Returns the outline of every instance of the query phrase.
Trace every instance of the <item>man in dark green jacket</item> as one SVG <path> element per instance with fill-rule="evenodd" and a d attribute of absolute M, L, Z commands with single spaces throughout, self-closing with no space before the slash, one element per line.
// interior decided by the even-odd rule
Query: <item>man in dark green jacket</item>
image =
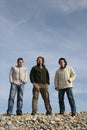
<path fill-rule="evenodd" d="M 47 69 L 44 64 L 44 58 L 40 56 L 37 58 L 37 65 L 33 67 L 32 68 L 30 72 L 30 80 L 33 85 L 33 90 L 32 105 L 32 113 L 30 114 L 35 115 L 37 112 L 37 107 L 39 95 L 40 92 L 42 97 L 43 98 L 46 110 L 46 115 L 51 115 L 52 113 L 52 109 L 50 103 L 49 95 L 48 90 L 48 85 L 50 84 L 49 73 Z"/>

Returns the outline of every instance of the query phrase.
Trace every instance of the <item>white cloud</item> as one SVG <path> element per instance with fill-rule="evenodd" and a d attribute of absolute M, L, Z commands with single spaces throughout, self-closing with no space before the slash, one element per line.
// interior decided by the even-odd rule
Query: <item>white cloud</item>
<path fill-rule="evenodd" d="M 53 0 L 55 1 L 51 0 L 48 2 L 49 6 L 51 6 L 52 9 L 52 7 L 55 8 L 56 10 L 65 11 L 63 12 L 68 12 L 68 13 L 80 10 L 85 9 L 87 8 L 87 0 Z"/>
<path fill-rule="evenodd" d="M 60 3 L 60 8 L 66 12 L 72 12 L 80 9 L 84 9 L 87 8 L 87 0 L 61 0 Z"/>

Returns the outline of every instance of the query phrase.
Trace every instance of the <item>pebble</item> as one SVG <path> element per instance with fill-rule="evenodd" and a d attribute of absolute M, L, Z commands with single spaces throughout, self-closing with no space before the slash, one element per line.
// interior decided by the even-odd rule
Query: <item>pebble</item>
<path fill-rule="evenodd" d="M 62 115 L 57 114 L 59 113 L 53 113 L 52 115 L 48 115 L 48 116 L 43 113 L 38 113 L 35 115 L 31 115 L 30 113 L 26 113 L 22 115 L 18 116 L 19 115 L 14 115 L 8 116 L 5 114 L 1 114 L 0 117 L 0 130 L 87 130 L 87 112 L 79 112 L 75 115 L 77 116 L 72 117 L 70 113 L 69 112 Z"/>

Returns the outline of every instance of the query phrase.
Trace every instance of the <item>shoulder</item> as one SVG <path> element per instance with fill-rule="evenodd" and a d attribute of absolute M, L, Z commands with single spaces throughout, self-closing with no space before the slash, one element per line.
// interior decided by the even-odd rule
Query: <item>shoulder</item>
<path fill-rule="evenodd" d="M 71 66 L 67 66 L 66 69 L 66 70 L 71 71 L 73 71 L 73 68 Z"/>
<path fill-rule="evenodd" d="M 45 66 L 43 66 L 44 70 L 47 71 L 48 71 L 47 67 Z"/>
<path fill-rule="evenodd" d="M 55 74 L 56 74 L 60 72 L 60 68 L 56 70 Z"/>
<path fill-rule="evenodd" d="M 70 66 L 67 66 L 66 69 L 74 69 Z"/>
<path fill-rule="evenodd" d="M 16 66 L 11 66 L 11 70 L 17 68 Z"/>
<path fill-rule="evenodd" d="M 28 68 L 24 66 L 21 68 L 24 70 L 28 70 Z"/>

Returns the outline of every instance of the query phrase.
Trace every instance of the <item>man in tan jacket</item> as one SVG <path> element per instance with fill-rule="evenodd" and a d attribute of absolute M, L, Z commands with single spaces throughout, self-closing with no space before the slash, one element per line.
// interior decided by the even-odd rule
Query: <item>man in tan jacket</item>
<path fill-rule="evenodd" d="M 71 67 L 67 67 L 67 62 L 65 58 L 60 58 L 59 61 L 60 68 L 56 71 L 55 76 L 54 82 L 55 86 L 55 88 L 58 92 L 59 101 L 60 113 L 60 114 L 64 114 L 65 110 L 64 97 L 65 91 L 66 93 L 70 104 L 72 115 L 73 116 L 75 116 L 76 112 L 76 107 L 74 98 L 72 90 L 72 82 L 76 77 L 76 75 L 74 71 Z"/>

